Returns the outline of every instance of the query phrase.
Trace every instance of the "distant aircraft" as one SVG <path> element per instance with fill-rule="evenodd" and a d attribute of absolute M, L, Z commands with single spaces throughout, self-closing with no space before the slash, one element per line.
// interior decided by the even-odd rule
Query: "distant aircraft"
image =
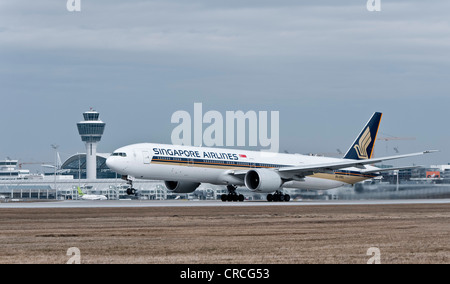
<path fill-rule="evenodd" d="M 84 194 L 79 186 L 78 188 L 77 186 L 79 196 L 84 200 L 107 200 L 107 197 L 103 195 L 100 195 Z"/>
<path fill-rule="evenodd" d="M 379 176 L 382 171 L 406 169 L 415 167 L 405 167 L 381 169 L 371 165 L 385 161 L 428 154 L 437 151 L 426 151 L 412 154 L 391 156 L 383 158 L 373 158 L 374 146 L 383 113 L 375 112 L 342 159 L 281 153 L 271 153 L 256 151 L 169 145 L 148 143 L 129 145 L 116 150 L 106 161 L 108 167 L 119 174 L 129 182 L 130 186 L 127 190 L 127 194 L 133 195 L 137 192 L 132 186 L 134 178 L 165 181 L 166 188 L 175 193 L 189 193 L 195 191 L 201 183 L 207 183 L 219 185 L 226 185 L 229 193 L 222 195 L 222 201 L 244 201 L 244 196 L 236 193 L 236 188 L 243 185 L 253 192 L 268 193 L 267 201 L 290 201 L 290 196 L 282 193 L 282 188 L 290 188 L 316 190 L 325 190 L 339 187 L 348 184 L 353 184 Z"/>

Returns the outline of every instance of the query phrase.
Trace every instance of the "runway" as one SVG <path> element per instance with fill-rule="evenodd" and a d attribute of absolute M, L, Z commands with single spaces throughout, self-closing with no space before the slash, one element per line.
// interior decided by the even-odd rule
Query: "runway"
<path fill-rule="evenodd" d="M 72 257 L 66 253 L 70 247 L 79 249 L 82 263 L 105 263 L 196 264 L 287 264 L 310 263 L 346 263 L 365 264 L 372 257 L 366 253 L 373 247 L 380 251 L 381 263 L 450 263 L 450 229 L 448 225 L 450 221 L 449 199 L 437 200 L 330 201 L 275 203 L 261 202 L 225 203 L 218 201 L 74 201 L 0 204 L 0 222 L 1 232 L 0 263 L 47 263 L 64 264 Z"/>
<path fill-rule="evenodd" d="M 181 207 L 246 207 L 269 206 L 332 206 L 339 205 L 343 206 L 360 205 L 390 205 L 413 204 L 450 204 L 450 199 L 401 199 L 397 200 L 345 200 L 317 201 L 302 201 L 280 202 L 253 201 L 237 202 L 225 202 L 213 200 L 199 201 L 175 200 L 117 200 L 95 201 L 80 200 L 72 201 L 56 201 L 34 202 L 14 202 L 0 203 L 0 208 L 16 208 L 20 209 L 33 208 L 42 208 L 46 209 L 57 208 L 134 208 Z"/>

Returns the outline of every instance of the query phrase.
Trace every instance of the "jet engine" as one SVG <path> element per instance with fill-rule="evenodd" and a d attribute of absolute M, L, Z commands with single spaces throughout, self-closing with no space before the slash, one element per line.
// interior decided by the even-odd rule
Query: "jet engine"
<path fill-rule="evenodd" d="M 190 182 L 170 181 L 165 181 L 165 185 L 167 189 L 175 193 L 191 193 L 193 192 L 199 187 L 200 183 Z"/>
<path fill-rule="evenodd" d="M 256 192 L 263 192 L 267 193 L 277 191 L 281 186 L 283 182 L 279 174 L 271 170 L 265 169 L 255 169 L 247 172 L 244 179 L 246 187 L 250 190 Z"/>

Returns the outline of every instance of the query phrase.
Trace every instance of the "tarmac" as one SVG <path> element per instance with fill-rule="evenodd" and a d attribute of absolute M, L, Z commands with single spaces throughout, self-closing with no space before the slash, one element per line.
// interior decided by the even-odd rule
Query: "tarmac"
<path fill-rule="evenodd" d="M 265 206 L 326 206 L 343 205 L 347 206 L 352 205 L 388 205 L 411 204 L 450 204 L 450 199 L 401 199 L 397 200 L 339 200 L 317 201 L 301 201 L 279 202 L 255 201 L 233 202 L 225 202 L 214 200 L 107 200 L 103 201 L 79 200 L 32 202 L 14 202 L 0 203 L 0 208 L 16 208 L 20 209 L 31 208 L 44 208 L 48 209 L 53 208 L 122 208 L 145 207 L 231 207 L 235 206 L 242 207 Z"/>

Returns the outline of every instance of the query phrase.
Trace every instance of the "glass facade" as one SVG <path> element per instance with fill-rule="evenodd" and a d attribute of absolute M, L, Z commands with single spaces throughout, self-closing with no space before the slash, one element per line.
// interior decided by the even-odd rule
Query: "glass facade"
<path fill-rule="evenodd" d="M 0 163 L 0 167 L 5 166 L 15 166 L 13 167 L 17 166 L 17 163 L 19 162 L 15 161 L 1 161 Z"/>
<path fill-rule="evenodd" d="M 83 113 L 84 120 L 87 121 L 97 121 L 99 117 L 99 113 L 97 112 L 87 112 Z"/>
<path fill-rule="evenodd" d="M 84 179 L 86 178 L 86 154 L 76 154 L 65 161 L 61 167 L 63 175 L 73 175 L 75 180 L 79 178 Z M 106 164 L 106 160 L 109 155 L 107 154 L 98 154 L 96 158 L 97 162 L 97 178 L 101 179 L 110 178 L 117 178 L 116 173 L 112 171 L 108 168 Z"/>
<path fill-rule="evenodd" d="M 80 135 L 103 135 L 105 127 L 105 123 L 78 123 L 77 126 L 78 126 L 78 130 Z"/>
<path fill-rule="evenodd" d="M 77 123 L 78 131 L 81 136 L 83 142 L 91 142 L 95 143 L 100 141 L 105 129 L 106 124 L 99 120 L 99 112 L 89 111 L 84 113 L 83 112 L 84 121 Z"/>
<path fill-rule="evenodd" d="M 83 123 L 81 122 L 77 124 L 77 125 L 79 133 L 81 136 L 83 142 L 99 142 L 104 132 L 105 127 L 105 123 Z"/>

